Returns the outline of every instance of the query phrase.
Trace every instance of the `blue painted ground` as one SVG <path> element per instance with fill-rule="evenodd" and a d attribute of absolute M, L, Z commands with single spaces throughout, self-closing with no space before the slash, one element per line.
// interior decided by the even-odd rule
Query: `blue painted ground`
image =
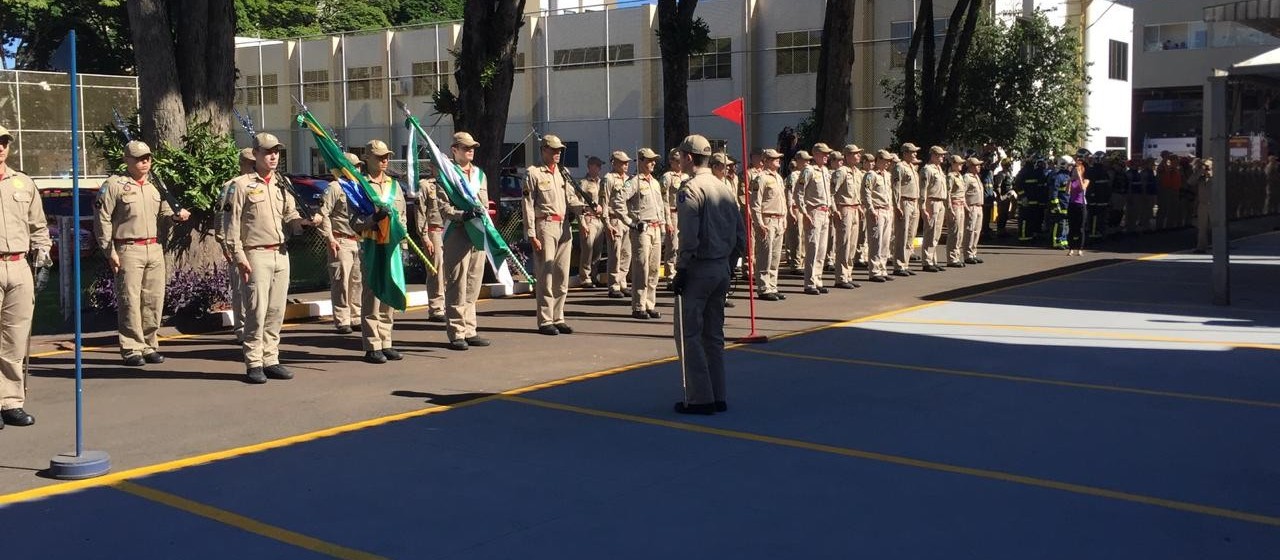
<path fill-rule="evenodd" d="M 133 481 L 140 484 L 342 546 L 392 558 L 653 558 L 690 554 L 719 558 L 1051 558 L 1273 559 L 1280 556 L 1280 526 L 1091 495 L 498 400 Z M 738 351 L 730 352 L 730 412 L 706 418 L 679 417 L 668 409 L 679 396 L 678 364 L 665 364 L 523 395 L 544 401 L 1058 481 L 1280 519 L 1280 362 L 1280 350 L 1197 343 L 1120 340 L 1127 336 L 1280 342 L 1280 305 L 1224 310 L 1195 307 L 1204 290 L 1148 298 L 1151 278 L 1184 278 L 1205 271 L 1204 264 L 1156 261 L 1124 265 L 773 342 L 755 350 L 885 363 L 877 366 Z M 4 508 L 0 531 L 8 557 L 309 558 L 313 553 L 111 489 L 102 488 Z M 888 363 L 1105 386 L 1081 388 L 913 370 Z M 1244 244 L 1244 250 L 1280 255 L 1280 244 L 1273 236 Z M 1274 278 L 1280 262 L 1248 271 Z M 1079 330 L 1065 334 L 1040 330 L 1048 326 Z M 1117 387 L 1182 395 L 1121 392 Z M 1044 300 L 1044 294 L 1090 301 Z M 1253 401 L 1222 403 L 1197 396 Z"/>

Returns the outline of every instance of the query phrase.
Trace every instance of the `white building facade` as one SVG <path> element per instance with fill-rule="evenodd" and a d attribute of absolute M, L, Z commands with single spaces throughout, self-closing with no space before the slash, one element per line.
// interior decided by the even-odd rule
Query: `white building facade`
<path fill-rule="evenodd" d="M 614 149 L 633 152 L 640 147 L 662 148 L 662 76 L 657 37 L 657 8 L 652 3 L 541 0 L 520 31 L 506 141 L 513 156 L 503 164 L 517 168 L 533 158 L 534 142 L 524 142 L 532 130 L 560 135 L 569 146 L 564 160 L 569 168 L 583 165 L 588 155 L 604 156 Z M 349 146 L 356 149 L 372 138 L 384 139 L 404 156 L 408 138 L 396 101 L 411 107 L 439 142 L 454 131 L 449 117 L 433 114 L 430 95 L 444 84 L 456 93 L 454 53 L 461 47 L 461 24 L 449 24 L 279 41 L 241 41 L 235 54 L 240 75 L 236 107 L 250 109 L 260 126 L 289 140 L 288 166 L 294 171 L 321 171 L 310 139 L 293 124 L 292 97 L 302 101 Z M 825 3 L 819 0 L 703 0 L 696 12 L 710 27 L 713 49 L 692 59 L 689 86 L 690 127 L 740 157 L 739 131 L 734 125 L 711 114 L 713 109 L 740 96 L 746 101 L 750 147 L 774 146 L 780 129 L 797 126 L 813 109 Z M 1114 101 L 1130 98 L 1128 44 L 1133 36 L 1131 10 L 1107 1 L 1056 0 L 997 0 L 993 10 L 1014 15 L 1038 7 L 1085 32 L 1085 52 L 1093 79 L 1088 103 L 1091 133 L 1085 146 L 1094 151 L 1128 142 L 1131 103 Z M 890 142 L 892 125 L 880 80 L 901 72 L 917 6 L 910 0 L 856 0 L 853 131 L 850 138 L 824 140 L 880 147 Z M 1124 43 L 1124 79 L 1112 79 L 1115 42 Z M 939 0 L 935 8 L 942 26 L 955 3 Z"/>

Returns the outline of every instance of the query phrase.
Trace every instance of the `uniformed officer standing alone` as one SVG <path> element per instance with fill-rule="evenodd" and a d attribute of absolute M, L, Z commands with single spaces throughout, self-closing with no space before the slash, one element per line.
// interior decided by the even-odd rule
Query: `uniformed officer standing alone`
<path fill-rule="evenodd" d="M 625 207 L 628 211 L 619 217 L 632 231 L 632 281 L 633 293 L 632 298 L 633 318 L 644 320 L 662 318 L 656 308 L 656 295 L 661 259 L 662 240 L 668 212 L 660 183 L 652 174 L 659 157 L 657 153 L 648 148 L 641 148 L 638 152 L 638 166 L 637 175 L 628 180 L 624 187 Z"/>
<path fill-rule="evenodd" d="M 167 276 L 163 249 L 159 237 L 162 219 L 185 221 L 191 215 L 184 208 L 175 214 L 151 180 L 152 152 L 145 143 L 137 140 L 127 143 L 124 152 L 127 175 L 110 176 L 100 187 L 96 203 L 95 232 L 100 248 L 106 256 L 114 277 L 120 350 L 126 366 L 163 363 L 164 357 L 158 351 L 158 334 L 164 302 L 165 286 Z"/>
<path fill-rule="evenodd" d="M 378 209 L 374 214 L 366 216 L 354 216 L 352 220 L 353 229 L 362 232 L 379 229 L 381 221 L 391 219 L 384 208 L 393 208 L 402 227 L 407 228 L 407 206 L 404 191 L 400 184 L 386 173 L 392 152 L 383 141 L 374 139 L 366 144 L 365 154 L 366 176 L 373 192 Z M 392 333 L 394 321 L 394 307 L 378 299 L 367 283 L 361 289 L 361 328 L 365 362 L 379 364 L 402 359 L 402 355 L 393 346 Z M 395 261 L 390 266 L 403 267 L 402 261 Z M 365 246 L 370 241 L 362 241 Z M 362 260 L 368 255 L 362 255 Z"/>
<path fill-rule="evenodd" d="M 673 290 L 681 300 L 680 311 L 675 327 L 677 346 L 683 364 L 684 400 L 675 404 L 675 412 L 689 414 L 709 414 L 726 411 L 724 356 L 724 303 L 729 286 L 732 261 L 745 252 L 746 234 L 734 193 L 721 181 L 712 176 L 706 165 L 712 154 L 710 143 L 701 135 L 690 135 L 679 146 L 684 169 L 693 170 L 693 177 L 684 183 L 677 198 L 681 239 Z"/>
<path fill-rule="evenodd" d="M 530 240 L 534 253 L 534 273 L 537 278 L 536 299 L 538 332 L 545 335 L 571 334 L 574 330 L 565 322 L 564 309 L 567 297 L 570 265 L 573 245 L 569 214 L 582 212 L 584 204 L 566 181 L 566 175 L 559 166 L 564 145 L 557 135 L 544 135 L 541 142 L 542 165 L 528 167 L 523 192 L 523 213 L 526 237 Z"/>
<path fill-rule="evenodd" d="M 306 222 L 298 212 L 295 198 L 285 186 L 285 180 L 277 170 L 283 144 L 271 133 L 258 133 L 254 138 L 255 173 L 237 176 L 230 197 L 228 242 L 243 280 L 246 319 L 244 340 L 242 346 L 245 357 L 247 383 L 264 384 L 268 377 L 275 379 L 290 379 L 294 376 L 279 361 L 279 343 L 289 283 L 290 264 L 286 244 L 286 230 L 297 233 Z M 310 222 L 317 225 L 323 222 L 317 213 Z"/>
<path fill-rule="evenodd" d="M 329 243 L 329 265 L 332 314 L 337 334 L 351 334 L 354 322 L 361 317 L 361 302 L 357 294 L 362 294 L 362 277 L 358 238 L 351 224 L 351 213 L 347 197 L 337 180 L 330 182 L 323 196 L 320 211 L 322 218 L 321 231 Z M 344 156 L 355 166 L 360 160 L 353 154 L 345 152 Z"/>
<path fill-rule="evenodd" d="M 6 163 L 13 137 L 5 127 L 0 127 L 0 218 L 0 292 L 0 425 L 29 426 L 35 423 L 35 418 L 24 410 L 26 391 L 23 363 L 27 353 L 35 298 L 32 270 L 26 259 L 28 253 L 33 254 L 35 266 L 52 266 L 49 252 L 51 245 L 41 198 L 34 182 L 26 175 L 8 167 Z"/>

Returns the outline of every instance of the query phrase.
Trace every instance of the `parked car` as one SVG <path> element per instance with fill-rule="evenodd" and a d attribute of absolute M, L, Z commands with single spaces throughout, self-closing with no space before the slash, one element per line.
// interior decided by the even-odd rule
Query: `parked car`
<path fill-rule="evenodd" d="M 94 252 L 96 248 L 95 236 L 91 228 L 87 226 L 81 226 L 79 229 L 79 247 L 82 259 L 90 257 Z M 56 262 L 59 258 L 60 227 L 55 223 L 49 225 L 48 230 L 52 241 L 51 252 L 52 259 Z"/>

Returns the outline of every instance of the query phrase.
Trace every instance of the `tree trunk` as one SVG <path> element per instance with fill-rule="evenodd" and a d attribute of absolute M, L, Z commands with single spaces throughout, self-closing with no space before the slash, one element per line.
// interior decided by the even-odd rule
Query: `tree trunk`
<path fill-rule="evenodd" d="M 917 92 L 915 65 L 917 61 L 923 37 L 922 28 L 924 5 L 921 5 L 917 14 L 911 40 L 904 64 L 903 105 L 902 118 L 897 131 L 897 141 L 904 142 L 911 138 L 915 138 L 920 126 L 920 98 Z M 923 0 L 927 3 L 931 6 L 930 0 Z"/>
<path fill-rule="evenodd" d="M 496 182 L 500 174 L 500 162 L 514 77 L 514 63 L 519 29 L 523 26 L 524 0 L 471 0 L 465 6 L 461 49 L 455 74 L 459 91 L 454 130 L 470 132 L 480 144 L 476 151 L 475 160 L 490 178 L 490 189 L 497 189 Z"/>
<path fill-rule="evenodd" d="M 983 6 L 983 0 L 968 0 L 968 10 L 963 27 L 959 34 L 956 50 L 948 66 L 948 77 L 946 81 L 946 91 L 941 109 L 944 115 L 952 115 L 960 97 L 960 87 L 967 64 L 974 31 Z M 949 119 L 947 123 L 949 128 L 954 122 Z M 952 20 L 957 19 L 954 14 Z M 948 38 L 952 35 L 949 31 Z"/>
<path fill-rule="evenodd" d="M 817 139 L 842 144 L 846 142 L 849 134 L 853 99 L 852 73 L 855 59 L 854 34 L 855 0 L 828 0 L 826 10 L 817 82 L 817 97 L 815 109 L 815 122 L 817 126 Z"/>
<path fill-rule="evenodd" d="M 921 35 L 924 52 L 922 72 L 922 108 L 916 135 L 906 140 L 920 144 L 928 145 L 933 142 L 925 137 L 934 135 L 938 124 L 936 111 L 938 106 L 936 73 L 937 69 L 936 60 L 936 43 L 932 0 L 924 0 L 920 7 L 920 27 L 918 31 Z M 908 72 L 914 72 L 914 67 L 904 69 Z"/>
<path fill-rule="evenodd" d="M 173 38 L 165 0 L 132 0 L 127 3 L 133 45 L 139 80 L 140 115 L 143 138 L 154 147 L 165 141 L 179 147 L 186 132 L 185 111 L 175 63 Z"/>
<path fill-rule="evenodd" d="M 689 133 L 688 88 L 689 59 L 691 48 L 691 37 L 697 0 L 658 0 L 658 32 L 662 66 L 664 104 L 663 113 L 663 132 L 666 151 L 678 146 Z"/>
<path fill-rule="evenodd" d="M 233 0 L 193 0 L 184 3 L 183 7 L 175 16 L 178 22 L 177 57 L 182 72 L 180 76 L 184 107 L 188 118 L 209 121 L 215 133 L 224 134 L 231 130 L 231 110 L 234 97 L 234 35 L 235 17 Z"/>

